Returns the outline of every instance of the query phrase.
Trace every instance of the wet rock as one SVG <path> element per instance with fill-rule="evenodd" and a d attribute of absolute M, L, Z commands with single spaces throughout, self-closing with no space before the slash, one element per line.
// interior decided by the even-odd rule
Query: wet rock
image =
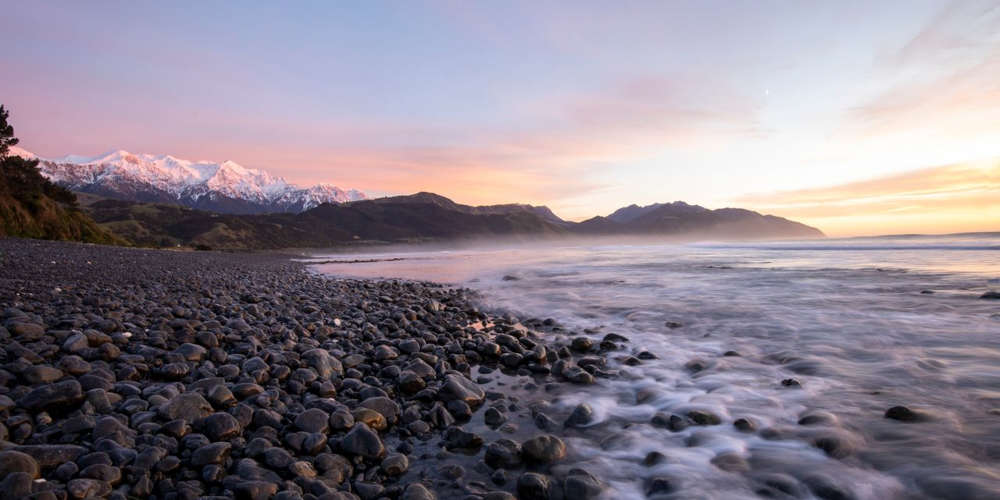
<path fill-rule="evenodd" d="M 326 432 L 330 424 L 330 415 L 318 408 L 311 408 L 299 414 L 295 420 L 295 426 L 299 429 L 306 432 Z"/>
<path fill-rule="evenodd" d="M 194 392 L 180 394 L 171 399 L 158 410 L 162 418 L 169 420 L 182 419 L 188 422 L 195 422 L 195 421 L 212 414 L 214 410 L 211 404 L 201 395 Z"/>
<path fill-rule="evenodd" d="M 980 299 L 996 300 L 1000 300 L 1000 292 L 996 291 L 987 291 L 980 296 Z"/>
<path fill-rule="evenodd" d="M 47 384 L 53 383 L 63 377 L 63 372 L 56 368 L 45 365 L 34 365 L 25 370 L 22 375 L 26 382 L 32 385 Z"/>
<path fill-rule="evenodd" d="M 381 396 L 370 397 L 362 401 L 359 406 L 373 410 L 381 414 L 384 418 L 387 424 L 392 425 L 396 423 L 401 412 L 399 405 L 395 402 L 387 397 Z"/>
<path fill-rule="evenodd" d="M 903 406 L 894 406 L 885 411 L 884 418 L 911 423 L 926 420 L 926 417 L 920 413 L 910 409 L 910 408 Z"/>
<path fill-rule="evenodd" d="M 53 411 L 66 410 L 76 407 L 84 400 L 83 390 L 79 382 L 71 379 L 33 389 L 17 401 L 17 405 L 31 411 Z"/>
<path fill-rule="evenodd" d="M 567 452 L 566 447 L 562 440 L 555 436 L 550 434 L 535 437 L 524 442 L 521 447 L 524 458 L 529 461 L 544 464 L 548 464 L 559 461 L 565 458 Z"/>
<path fill-rule="evenodd" d="M 70 481 L 67 485 L 66 490 L 70 497 L 78 499 L 103 497 L 108 495 L 112 489 L 111 485 L 103 481 L 93 479 L 79 478 Z"/>
<path fill-rule="evenodd" d="M 754 421 L 748 418 L 744 417 L 745 418 L 740 418 L 734 421 L 733 424 L 736 429 L 742 432 L 750 433 L 755 431 L 757 427 Z"/>
<path fill-rule="evenodd" d="M 736 453 L 731 452 L 727 453 L 722 453 L 712 458 L 711 463 L 720 469 L 729 472 L 740 473 L 745 472 L 750 470 L 750 467 L 745 458 Z"/>
<path fill-rule="evenodd" d="M 271 482 L 253 480 L 251 481 L 239 481 L 233 486 L 233 491 L 237 499 L 254 500 L 265 500 L 274 496 L 278 490 L 278 485 Z"/>
<path fill-rule="evenodd" d="M 657 465 L 665 461 L 666 457 L 661 453 L 656 451 L 652 451 L 647 454 L 642 461 L 642 465 L 649 467 Z"/>
<path fill-rule="evenodd" d="M 406 488 L 400 498 L 400 500 L 437 500 L 437 497 L 423 485 L 419 483 L 411 483 Z"/>
<path fill-rule="evenodd" d="M 594 476 L 585 470 L 574 468 L 569 471 L 568 475 L 563 481 L 563 490 L 565 498 L 574 499 L 581 499 L 585 500 L 598 498 L 604 490 L 604 485 Z"/>
<path fill-rule="evenodd" d="M 564 427 L 585 427 L 593 421 L 594 417 L 593 409 L 586 403 L 581 403 L 575 407 L 573 411 L 564 423 Z"/>
<path fill-rule="evenodd" d="M 357 408 L 352 412 L 352 416 L 356 423 L 362 423 L 375 430 L 380 431 L 385 430 L 388 426 L 384 416 L 380 413 L 369 408 Z"/>
<path fill-rule="evenodd" d="M 581 352 L 588 352 L 593 349 L 593 342 L 591 339 L 584 337 L 577 337 L 572 340 L 570 348 L 574 351 Z"/>
<path fill-rule="evenodd" d="M 797 379 L 791 378 L 781 380 L 781 385 L 785 387 L 793 388 L 797 388 L 801 387 L 801 383 Z"/>
<path fill-rule="evenodd" d="M 233 416 L 228 413 L 222 412 L 217 412 L 198 421 L 197 427 L 212 441 L 223 441 L 234 437 L 240 434 L 242 430 L 240 423 Z"/>
<path fill-rule="evenodd" d="M 496 469 L 516 469 L 520 467 L 522 463 L 521 454 L 522 450 L 519 444 L 509 439 L 501 439 L 487 445 L 484 456 L 485 463 L 490 467 Z"/>
<path fill-rule="evenodd" d="M 469 432 L 457 427 L 450 427 L 445 434 L 445 447 L 449 450 L 454 450 L 458 449 L 465 450 L 475 450 L 482 446 L 483 440 L 479 435 Z"/>
<path fill-rule="evenodd" d="M 484 423 L 492 428 L 496 428 L 505 423 L 507 419 L 503 412 L 498 409 L 494 407 L 489 407 L 484 412 Z"/>
<path fill-rule="evenodd" d="M 14 472 L 4 476 L 0 475 L 3 479 L 0 483 L 0 492 L 2 497 L 14 499 L 25 498 L 29 497 L 31 494 L 33 479 L 28 473 L 22 472 Z"/>
<path fill-rule="evenodd" d="M 669 478 L 663 477 L 655 477 L 646 481 L 645 488 L 646 495 L 651 497 L 657 495 L 671 493 L 674 489 L 673 483 Z"/>
<path fill-rule="evenodd" d="M 526 472 L 519 477 L 517 483 L 517 495 L 522 500 L 550 500 L 551 481 L 547 475 L 531 472 Z"/>
<path fill-rule="evenodd" d="M 485 392 L 475 383 L 461 375 L 457 374 L 450 374 L 445 377 L 445 382 L 439 393 L 439 397 L 444 401 L 457 400 L 463 401 L 473 407 L 477 406 L 483 402 L 485 398 Z"/>
<path fill-rule="evenodd" d="M 15 451 L 21 452 L 31 456 L 38 464 L 41 468 L 46 469 L 53 468 L 63 463 L 76 460 L 76 458 L 87 452 L 87 449 L 81 446 L 73 445 L 43 444 L 45 445 L 22 445 L 14 447 Z"/>
<path fill-rule="evenodd" d="M 400 476 L 408 470 L 409 466 L 409 462 L 406 455 L 395 453 L 387 456 L 382 462 L 380 466 L 383 472 L 392 477 Z"/>
<path fill-rule="evenodd" d="M 329 420 L 329 428 L 336 431 L 348 430 L 353 427 L 355 420 L 352 414 L 346 410 L 338 410 L 331 413 Z"/>
<path fill-rule="evenodd" d="M 204 445 L 196 449 L 191 456 L 191 464 L 195 466 L 203 466 L 211 464 L 222 464 L 228 458 L 232 445 L 226 442 L 218 442 Z"/>
<path fill-rule="evenodd" d="M 40 477 L 40 469 L 39 465 L 33 457 L 25 453 L 10 450 L 0 451 L 0 478 L 12 473 L 27 473 L 32 480 Z"/>
<path fill-rule="evenodd" d="M 377 459 L 385 455 L 386 451 L 380 438 L 376 432 L 363 423 L 357 423 L 347 435 L 342 440 L 340 446 L 344 452 L 370 459 Z"/>
<path fill-rule="evenodd" d="M 716 415 L 707 411 L 695 410 L 687 412 L 687 417 L 696 425 L 706 426 L 717 425 L 721 424 L 721 419 Z"/>

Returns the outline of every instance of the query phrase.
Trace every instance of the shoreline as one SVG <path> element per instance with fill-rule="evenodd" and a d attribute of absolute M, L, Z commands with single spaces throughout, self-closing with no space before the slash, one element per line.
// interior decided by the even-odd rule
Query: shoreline
<path fill-rule="evenodd" d="M 614 373 L 602 370 L 603 350 L 574 344 L 575 351 L 542 338 L 545 332 L 566 333 L 552 321 L 524 320 L 480 312 L 473 291 L 424 282 L 330 278 L 308 271 L 308 265 L 287 254 L 164 251 L 0 238 L 0 307 L 4 388 L 0 390 L 0 408 L 6 423 L 0 430 L 0 473 L 6 491 L 36 498 L 132 497 L 187 498 L 218 496 L 248 498 L 434 498 L 530 499 L 555 497 L 594 498 L 604 490 L 600 480 L 573 465 L 577 458 L 560 438 L 565 428 L 543 412 L 548 394 Z"/>

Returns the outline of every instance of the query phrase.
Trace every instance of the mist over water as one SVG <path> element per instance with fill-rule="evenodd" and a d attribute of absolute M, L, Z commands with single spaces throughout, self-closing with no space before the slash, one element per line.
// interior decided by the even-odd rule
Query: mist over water
<path fill-rule="evenodd" d="M 361 255 L 320 255 L 316 261 L 377 260 L 373 262 L 317 264 L 317 270 L 334 275 L 419 279 L 451 283 L 480 290 L 486 306 L 528 317 L 554 318 L 576 335 L 590 328 L 595 341 L 612 332 L 629 337 L 631 351 L 608 355 L 624 376 L 562 393 L 551 403 L 554 413 L 566 416 L 580 401 L 590 403 L 599 418 L 590 428 L 569 433 L 568 439 L 585 467 L 610 483 L 609 498 L 644 498 L 650 478 L 668 477 L 676 498 L 1000 498 L 1000 301 L 978 298 L 989 289 L 1000 289 L 1000 234 L 947 237 L 901 237 L 748 244 L 554 246 L 444 251 L 398 251 Z M 695 426 L 676 432 L 649 423 L 656 412 L 683 415 L 694 409 L 719 415 L 721 425 Z M 886 409 L 902 404 L 926 416 L 923 421 L 910 423 L 884 418 Z M 637 366 L 620 365 L 613 360 L 645 350 L 658 356 Z M 754 423 L 754 432 L 740 432 L 732 423 L 743 417 Z M 649 466 L 640 463 L 651 451 L 664 454 L 662 462 Z M 802 386 L 789 388 L 780 382 L 793 378 Z"/>

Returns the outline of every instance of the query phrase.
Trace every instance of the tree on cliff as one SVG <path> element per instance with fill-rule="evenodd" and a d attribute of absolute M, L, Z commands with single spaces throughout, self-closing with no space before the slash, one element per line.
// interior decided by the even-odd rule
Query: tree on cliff
<path fill-rule="evenodd" d="M 0 106 L 0 160 L 5 159 L 7 156 L 10 146 L 16 145 L 19 141 L 14 135 L 14 129 L 8 122 L 9 113 L 2 104 Z"/>

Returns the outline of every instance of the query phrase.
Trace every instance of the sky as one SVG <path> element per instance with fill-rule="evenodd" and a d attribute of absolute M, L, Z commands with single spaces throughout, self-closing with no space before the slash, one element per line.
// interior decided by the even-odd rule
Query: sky
<path fill-rule="evenodd" d="M 518 203 L 545 204 L 566 219 L 580 220 L 628 205 L 682 200 L 710 207 L 739 206 L 800 220 L 835 236 L 919 232 L 1000 231 L 1000 1 L 821 1 L 562 2 L 505 0 L 476 2 L 11 2 L 2 7 L 0 96 L 24 148 L 42 156 L 94 155 L 117 149 L 200 160 L 231 160 L 305 184 L 329 182 L 379 196 L 430 190 L 468 204 Z"/>

